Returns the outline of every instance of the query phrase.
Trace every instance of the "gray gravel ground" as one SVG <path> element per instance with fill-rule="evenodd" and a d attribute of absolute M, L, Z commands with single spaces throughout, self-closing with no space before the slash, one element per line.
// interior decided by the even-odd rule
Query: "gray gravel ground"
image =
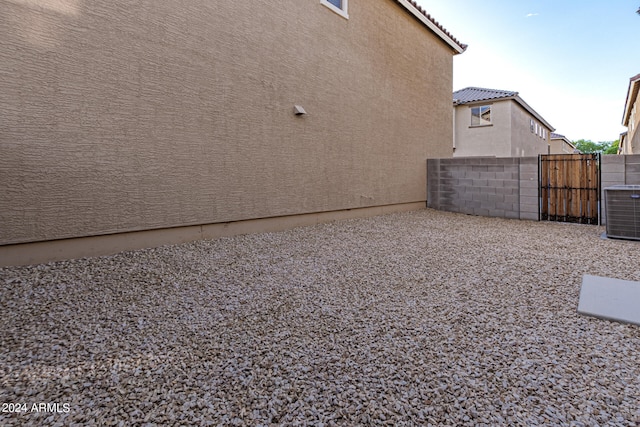
<path fill-rule="evenodd" d="M 640 327 L 581 316 L 575 312 L 583 273 L 640 281 L 640 242 L 601 240 L 602 227 L 496 219 L 425 210 L 300 228 L 285 232 L 243 236 L 123 253 L 111 256 L 0 270 L 0 425 L 268 425 L 635 426 L 640 424 Z"/>

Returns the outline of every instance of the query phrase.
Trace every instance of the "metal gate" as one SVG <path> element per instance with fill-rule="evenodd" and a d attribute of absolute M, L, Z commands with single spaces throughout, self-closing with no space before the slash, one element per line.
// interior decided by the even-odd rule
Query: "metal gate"
<path fill-rule="evenodd" d="M 586 224 L 598 224 L 598 217 L 600 206 L 600 154 L 569 154 L 565 155 L 539 155 L 540 203 L 540 220 L 581 223 Z"/>

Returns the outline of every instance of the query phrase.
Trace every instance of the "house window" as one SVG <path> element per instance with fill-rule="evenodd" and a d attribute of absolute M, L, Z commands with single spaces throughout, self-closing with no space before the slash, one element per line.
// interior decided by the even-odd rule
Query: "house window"
<path fill-rule="evenodd" d="M 530 129 L 531 133 L 534 133 L 534 129 L 535 123 L 533 119 L 531 119 L 530 122 Z"/>
<path fill-rule="evenodd" d="M 491 106 L 481 106 L 477 107 L 471 107 L 471 126 L 482 126 L 491 125 Z"/>
<path fill-rule="evenodd" d="M 324 5 L 336 13 L 342 16 L 348 20 L 348 0 L 320 0 L 320 3 Z"/>

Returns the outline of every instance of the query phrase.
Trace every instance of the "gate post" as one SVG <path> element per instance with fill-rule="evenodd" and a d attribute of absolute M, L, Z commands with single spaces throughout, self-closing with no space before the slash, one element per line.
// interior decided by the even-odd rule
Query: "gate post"
<path fill-rule="evenodd" d="M 541 216 L 542 204 L 542 156 L 540 153 L 538 156 L 538 221 L 542 220 Z"/>

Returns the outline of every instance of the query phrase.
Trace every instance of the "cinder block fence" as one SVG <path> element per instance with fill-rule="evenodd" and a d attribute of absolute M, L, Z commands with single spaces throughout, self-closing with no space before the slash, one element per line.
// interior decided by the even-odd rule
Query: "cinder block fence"
<path fill-rule="evenodd" d="M 605 155 L 601 159 L 601 224 L 605 224 L 606 215 L 605 202 L 605 188 L 617 185 L 640 185 L 640 155 L 627 155 L 623 156 Z"/>
<path fill-rule="evenodd" d="M 538 157 L 513 158 L 469 157 L 463 158 L 429 159 L 427 163 L 427 206 L 435 209 L 476 215 L 517 219 L 538 220 L 540 201 L 539 196 Z M 601 177 L 601 200 L 604 200 L 604 188 L 615 185 L 629 184 L 640 185 L 640 155 L 619 156 L 613 155 L 604 155 L 601 159 L 600 169 Z M 604 203 L 601 204 L 601 224 L 605 224 Z"/>
<path fill-rule="evenodd" d="M 538 161 L 537 157 L 515 158 L 496 158 L 470 157 L 466 158 L 430 159 L 427 163 L 427 206 L 435 209 L 484 216 L 538 220 Z"/>

